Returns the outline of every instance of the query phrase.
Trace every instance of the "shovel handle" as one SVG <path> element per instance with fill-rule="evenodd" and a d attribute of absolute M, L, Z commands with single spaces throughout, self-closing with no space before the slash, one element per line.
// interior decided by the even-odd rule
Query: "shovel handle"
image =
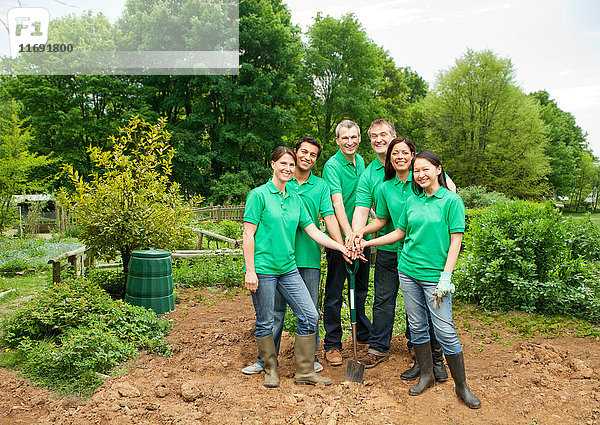
<path fill-rule="evenodd" d="M 350 315 L 351 323 L 356 323 L 355 295 L 355 277 L 359 267 L 359 260 L 354 260 L 352 265 L 346 263 L 346 269 L 348 274 L 349 286 L 349 293 Z"/>

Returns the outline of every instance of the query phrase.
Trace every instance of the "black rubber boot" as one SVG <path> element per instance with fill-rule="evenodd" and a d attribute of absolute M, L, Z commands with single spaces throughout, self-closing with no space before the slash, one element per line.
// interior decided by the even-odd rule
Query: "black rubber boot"
<path fill-rule="evenodd" d="M 280 381 L 277 369 L 277 358 L 273 336 L 273 334 L 263 337 L 257 337 L 255 338 L 258 348 L 259 357 L 264 361 L 264 370 L 265 372 L 264 385 L 269 388 L 275 388 L 279 386 Z"/>
<path fill-rule="evenodd" d="M 470 390 L 467 385 L 464 364 L 463 353 L 462 352 L 452 355 L 446 355 L 446 360 L 455 384 L 455 392 L 465 403 L 470 409 L 477 409 L 481 407 L 481 402 Z"/>
<path fill-rule="evenodd" d="M 400 375 L 401 379 L 406 380 L 413 380 L 417 378 L 420 374 L 420 369 L 418 364 L 416 360 L 416 356 L 414 355 L 412 356 L 413 362 L 413 366 L 405 371 Z"/>
<path fill-rule="evenodd" d="M 315 337 L 315 333 L 307 335 L 300 335 L 296 334 L 294 346 L 294 353 L 296 370 L 295 377 L 295 384 L 304 384 L 315 385 L 318 383 L 322 383 L 326 385 L 331 385 L 332 383 L 331 379 L 317 375 L 314 369 L 315 349 L 316 340 Z"/>
<path fill-rule="evenodd" d="M 435 340 L 435 335 L 432 335 L 430 341 L 432 349 L 433 367 L 433 371 L 436 382 L 444 382 L 448 380 L 448 374 L 446 368 L 444 364 L 444 358 L 442 348 L 436 338 Z"/>
<path fill-rule="evenodd" d="M 414 347 L 415 354 L 421 373 L 420 372 L 419 382 L 409 389 L 409 395 L 420 395 L 428 388 L 433 386 L 435 382 L 435 378 L 433 374 L 433 362 L 430 342 L 422 344 L 415 344 Z"/>

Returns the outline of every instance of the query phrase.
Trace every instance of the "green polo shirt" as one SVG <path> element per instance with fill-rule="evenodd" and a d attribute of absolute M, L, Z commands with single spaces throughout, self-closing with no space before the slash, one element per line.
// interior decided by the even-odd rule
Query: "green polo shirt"
<path fill-rule="evenodd" d="M 244 221 L 257 225 L 257 229 L 254 237 L 255 243 L 254 263 L 256 273 L 278 275 L 284 274 L 296 268 L 295 249 L 296 230 L 299 226 L 303 229 L 313 223 L 300 197 L 292 191 L 287 190 L 285 197 L 270 180 L 269 182 L 252 190 L 247 197 L 244 215 Z"/>
<path fill-rule="evenodd" d="M 371 208 L 373 205 L 376 212 L 378 204 L 381 200 L 379 193 L 381 187 L 384 182 L 385 175 L 384 166 L 376 157 L 366 168 L 364 172 L 361 176 L 357 187 L 356 206 Z M 396 229 L 392 220 L 387 223 L 380 232 L 382 236 Z M 392 252 L 396 252 L 399 244 L 395 243 L 376 247 L 379 249 Z M 365 239 L 370 239 L 372 235 L 368 235 Z"/>
<path fill-rule="evenodd" d="M 380 186 L 375 198 L 376 212 L 376 217 L 388 220 L 386 225 L 382 230 L 382 234 L 386 234 L 394 230 L 400 216 L 404 210 L 407 201 L 414 193 L 411 185 L 412 179 L 412 171 L 410 171 L 406 181 L 400 181 L 396 174 L 394 178 L 383 182 Z M 399 252 L 402 248 L 403 240 L 395 243 L 378 247 L 378 249 L 384 249 L 387 251 L 392 251 Z"/>
<path fill-rule="evenodd" d="M 364 159 L 358 154 L 355 155 L 356 165 L 346 159 L 340 149 L 338 152 L 328 160 L 324 166 L 323 173 L 323 178 L 327 183 L 329 187 L 331 195 L 338 193 L 342 194 L 344 206 L 349 223 L 351 224 L 356 201 L 356 190 L 360 176 L 364 172 L 365 168 Z"/>
<path fill-rule="evenodd" d="M 332 205 L 329 188 L 327 184 L 323 179 L 316 176 L 311 173 L 307 181 L 300 186 L 295 178 L 290 179 L 286 186 L 290 192 L 294 192 L 298 194 L 302 200 L 313 223 L 319 228 L 319 214 L 324 217 L 335 213 Z M 296 235 L 296 263 L 298 267 L 320 269 L 321 259 L 321 249 L 319 244 L 311 239 L 303 229 L 298 228 Z"/>
<path fill-rule="evenodd" d="M 398 269 L 412 278 L 429 282 L 437 282 L 444 268 L 449 250 L 451 233 L 465 233 L 465 208 L 462 199 L 456 194 L 441 186 L 434 195 L 428 197 L 424 194 L 411 196 L 407 201 L 405 210 L 400 216 L 397 223 L 397 227 L 407 232 L 403 248 L 398 257 Z"/>

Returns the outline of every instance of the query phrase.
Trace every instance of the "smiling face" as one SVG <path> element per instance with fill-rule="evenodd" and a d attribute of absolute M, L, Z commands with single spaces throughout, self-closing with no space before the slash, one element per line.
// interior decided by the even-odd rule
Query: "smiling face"
<path fill-rule="evenodd" d="M 359 146 L 361 139 L 360 135 L 355 127 L 342 127 L 339 131 L 339 137 L 336 137 L 336 143 L 339 145 L 342 152 L 346 157 L 352 157 L 356 152 Z"/>
<path fill-rule="evenodd" d="M 292 155 L 288 154 L 284 154 L 276 161 L 272 161 L 271 165 L 274 171 L 274 178 L 282 182 L 287 182 L 293 175 L 295 168 L 295 161 Z"/>
<path fill-rule="evenodd" d="M 441 186 L 438 180 L 438 176 L 443 171 L 441 166 L 436 167 L 426 159 L 422 158 L 418 158 L 414 160 L 413 174 L 413 178 L 419 186 L 423 188 L 428 194 L 433 194 Z"/>
<path fill-rule="evenodd" d="M 371 141 L 371 145 L 374 152 L 379 156 L 385 156 L 389 145 L 395 136 L 388 125 L 383 123 L 372 126 L 369 132 L 369 136 Z"/>
<path fill-rule="evenodd" d="M 297 168 L 301 171 L 305 172 L 309 171 L 315 164 L 317 160 L 319 153 L 318 147 L 308 142 L 303 142 L 300 146 L 296 151 L 297 159 Z"/>
<path fill-rule="evenodd" d="M 407 173 L 410 169 L 411 163 L 413 159 L 414 155 L 407 144 L 403 142 L 401 142 L 394 145 L 390 154 L 390 161 L 393 167 L 399 175 L 403 175 Z"/>

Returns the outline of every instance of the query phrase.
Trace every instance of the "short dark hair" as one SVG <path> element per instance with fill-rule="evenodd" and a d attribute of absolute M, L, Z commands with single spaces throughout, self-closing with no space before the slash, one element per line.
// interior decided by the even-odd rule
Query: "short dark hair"
<path fill-rule="evenodd" d="M 300 149 L 300 147 L 304 142 L 309 143 L 317 147 L 318 148 L 317 159 L 318 159 L 322 151 L 322 148 L 320 144 L 317 139 L 313 137 L 307 136 L 308 137 L 303 137 L 296 143 L 295 148 L 296 151 Z"/>
<path fill-rule="evenodd" d="M 272 153 L 271 161 L 274 162 L 278 161 L 283 155 L 288 154 L 292 156 L 294 160 L 295 164 L 297 162 L 297 158 L 295 153 L 290 147 L 286 146 L 278 146 Z"/>
<path fill-rule="evenodd" d="M 410 139 L 403 137 L 397 137 L 392 140 L 389 145 L 387 150 L 384 169 L 385 175 L 384 181 L 389 180 L 394 178 L 397 173 L 392 164 L 391 163 L 391 154 L 393 149 L 395 145 L 401 143 L 405 143 L 408 147 L 413 155 L 413 161 L 416 151 L 414 143 Z M 412 169 L 412 162 L 410 165 L 410 169 Z"/>
<path fill-rule="evenodd" d="M 413 166 L 416 159 L 425 159 L 437 168 L 438 167 L 442 167 L 441 172 L 438 176 L 438 181 L 440 185 L 448 189 L 448 186 L 446 181 L 445 172 L 439 158 L 433 151 L 429 150 L 425 150 L 418 153 L 415 157 L 413 161 Z M 423 194 L 424 189 L 419 186 L 413 177 L 412 185 L 414 193 Z"/>
<path fill-rule="evenodd" d="M 368 130 L 367 134 L 370 138 L 370 134 L 372 127 L 383 124 L 387 125 L 389 129 L 392 136 L 396 138 L 396 130 L 394 125 L 388 120 L 384 118 L 380 118 L 375 120 L 371 123 L 371 124 Z"/>

